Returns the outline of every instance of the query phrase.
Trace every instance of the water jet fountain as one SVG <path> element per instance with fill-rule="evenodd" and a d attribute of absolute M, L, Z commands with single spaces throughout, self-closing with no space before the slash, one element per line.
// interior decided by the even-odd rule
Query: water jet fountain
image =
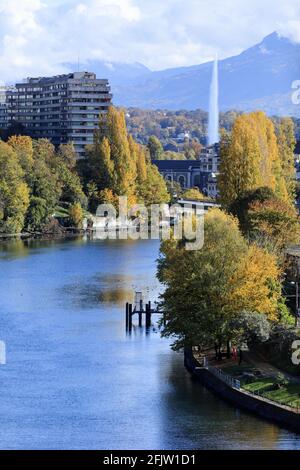
<path fill-rule="evenodd" d="M 219 142 L 219 116 L 218 93 L 218 60 L 216 55 L 213 66 L 212 78 L 210 88 L 209 112 L 208 135 L 208 145 L 212 145 Z"/>

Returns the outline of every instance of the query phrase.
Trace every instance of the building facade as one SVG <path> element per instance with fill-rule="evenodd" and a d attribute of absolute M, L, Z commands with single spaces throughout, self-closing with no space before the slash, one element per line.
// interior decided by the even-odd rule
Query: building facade
<path fill-rule="evenodd" d="M 0 129 L 6 129 L 7 127 L 7 94 L 10 89 L 10 88 L 4 85 L 0 85 Z"/>
<path fill-rule="evenodd" d="M 182 188 L 187 189 L 194 187 L 198 187 L 205 195 L 214 198 L 218 195 L 217 180 L 217 176 L 219 172 L 220 161 L 219 152 L 219 145 L 215 145 L 203 148 L 197 160 L 156 160 L 153 162 L 158 168 L 165 180 L 172 182 L 176 182 L 180 184 Z"/>
<path fill-rule="evenodd" d="M 107 79 L 97 79 L 95 74 L 90 72 L 76 72 L 68 74 L 51 77 L 28 78 L 24 83 L 17 83 L 14 88 L 7 89 L 5 102 L 6 110 L 6 127 L 17 122 L 24 126 L 28 134 L 34 138 L 48 138 L 55 146 L 72 141 L 79 158 L 83 158 L 85 154 L 85 146 L 93 143 L 94 132 L 98 125 L 100 115 L 107 113 L 112 97 Z"/>

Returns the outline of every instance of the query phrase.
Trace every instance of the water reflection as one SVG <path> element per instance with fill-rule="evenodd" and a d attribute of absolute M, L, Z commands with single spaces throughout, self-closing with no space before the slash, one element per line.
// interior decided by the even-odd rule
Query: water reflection
<path fill-rule="evenodd" d="M 38 254 L 42 252 L 42 250 L 46 249 L 48 250 L 52 248 L 56 250 L 60 250 L 63 251 L 68 249 L 68 244 L 73 247 L 82 245 L 88 241 L 85 236 L 72 236 L 62 239 L 12 239 L 4 241 L 0 239 L 0 260 L 10 260 L 25 257 L 29 255 Z"/>
<path fill-rule="evenodd" d="M 148 287 L 151 300 L 158 299 L 159 287 L 155 278 L 158 242 L 154 241 L 97 241 L 84 238 L 67 241 L 16 241 L 0 245 L 1 268 L 0 272 L 0 339 L 6 340 L 8 363 L 1 370 L 0 393 L 0 420 L 3 431 L 0 435 L 0 449 L 114 449 L 277 448 L 300 448 L 300 437 L 228 405 L 197 383 L 193 382 L 183 366 L 182 356 L 171 351 L 168 340 L 161 339 L 155 323 L 149 330 L 139 327 L 135 316 L 131 335 L 126 334 L 124 302 L 130 300 L 133 290 Z"/>
<path fill-rule="evenodd" d="M 177 354 L 172 356 L 167 365 L 162 359 L 164 366 L 160 371 L 160 380 L 170 384 L 163 394 L 164 406 L 162 406 L 163 416 L 162 436 L 165 443 L 165 448 L 175 444 L 184 448 L 189 448 L 192 441 L 195 449 L 233 449 L 237 448 L 250 449 L 259 449 L 263 448 L 276 449 L 280 438 L 280 432 L 277 426 L 262 420 L 258 427 L 256 417 L 241 411 L 221 400 L 217 400 L 213 394 L 187 375 L 182 366 L 182 355 Z M 174 419 L 177 431 L 176 436 L 171 437 L 168 431 Z"/>

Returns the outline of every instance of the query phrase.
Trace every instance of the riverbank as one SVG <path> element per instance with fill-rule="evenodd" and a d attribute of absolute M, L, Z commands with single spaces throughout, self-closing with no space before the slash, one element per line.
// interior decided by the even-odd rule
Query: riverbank
<path fill-rule="evenodd" d="M 34 232 L 26 233 L 28 232 L 10 234 L 0 233 L 0 243 L 12 240 L 36 240 L 34 239 L 40 240 L 44 239 L 45 240 L 63 239 L 72 238 L 80 235 L 89 234 L 93 232 L 91 230 L 81 229 L 69 228 L 64 230 L 56 231 Z"/>
<path fill-rule="evenodd" d="M 185 351 L 184 358 L 184 362 L 185 366 L 195 379 L 219 396 L 232 404 L 268 420 L 276 423 L 300 433 L 300 414 L 299 409 L 294 409 L 288 406 L 277 403 L 262 396 L 256 395 L 252 392 L 241 387 L 240 382 L 232 377 L 224 373 L 219 369 L 215 367 L 211 367 L 206 364 L 200 364 L 196 359 L 191 351 Z"/>

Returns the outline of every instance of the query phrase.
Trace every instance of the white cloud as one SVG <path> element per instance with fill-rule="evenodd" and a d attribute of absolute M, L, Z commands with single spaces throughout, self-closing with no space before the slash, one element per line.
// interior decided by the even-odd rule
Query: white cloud
<path fill-rule="evenodd" d="M 98 58 L 107 61 L 140 62 L 154 69 L 194 64 L 209 60 L 218 52 L 220 58 L 238 53 L 244 49 L 258 42 L 266 35 L 276 30 L 300 43 L 300 0 L 253 0 L 246 2 L 238 0 L 76 0 L 0 0 L 0 79 L 8 80 L 31 75 L 39 75 L 65 72 L 65 68 L 61 64 L 65 62 L 76 62 L 79 53 L 81 61 Z"/>

